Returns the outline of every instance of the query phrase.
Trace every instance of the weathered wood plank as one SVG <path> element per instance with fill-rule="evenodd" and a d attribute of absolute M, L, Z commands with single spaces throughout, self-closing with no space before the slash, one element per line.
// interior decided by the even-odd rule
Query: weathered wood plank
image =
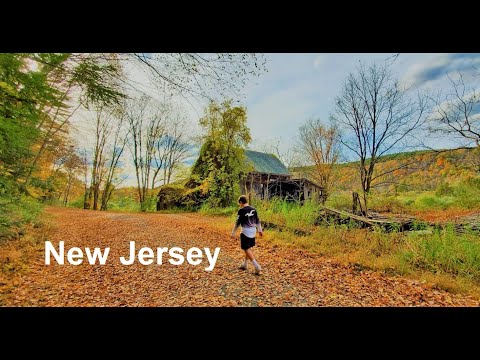
<path fill-rule="evenodd" d="M 331 208 L 325 206 L 321 209 L 328 215 L 340 218 L 347 218 L 355 221 L 360 223 L 366 227 L 379 226 L 386 228 L 405 230 L 411 229 L 414 219 L 412 218 L 370 218 L 354 214 L 344 211 Z"/>

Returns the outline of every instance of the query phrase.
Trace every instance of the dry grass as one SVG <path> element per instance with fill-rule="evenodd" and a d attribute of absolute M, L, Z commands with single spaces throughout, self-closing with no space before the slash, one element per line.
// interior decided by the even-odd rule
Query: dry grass
<path fill-rule="evenodd" d="M 431 284 L 435 287 L 454 293 L 468 294 L 480 300 L 480 284 L 477 279 L 467 274 L 456 274 L 438 270 L 427 270 L 417 266 L 413 262 L 406 261 L 405 252 L 409 250 L 411 240 L 406 234 L 398 233 L 389 234 L 361 229 L 349 229 L 345 227 L 328 226 L 330 227 L 318 227 L 311 236 L 299 237 L 290 232 L 269 231 L 264 238 L 268 241 L 278 246 L 304 249 L 312 253 L 331 258 L 345 265 L 352 264 L 362 268 L 382 271 L 388 274 L 396 274 Z"/>

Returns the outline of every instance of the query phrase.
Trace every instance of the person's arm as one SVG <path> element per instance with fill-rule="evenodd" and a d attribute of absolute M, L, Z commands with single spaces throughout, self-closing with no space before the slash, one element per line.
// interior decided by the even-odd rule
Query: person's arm
<path fill-rule="evenodd" d="M 256 221 L 256 225 L 258 232 L 261 238 L 262 236 L 263 238 L 263 232 L 260 220 L 258 216 L 257 210 L 255 213 Z"/>
<path fill-rule="evenodd" d="M 237 230 L 240 225 L 240 214 L 241 213 L 237 212 L 237 218 L 235 222 L 234 226 L 231 233 L 231 238 L 234 238 L 235 236 L 235 234 Z"/>

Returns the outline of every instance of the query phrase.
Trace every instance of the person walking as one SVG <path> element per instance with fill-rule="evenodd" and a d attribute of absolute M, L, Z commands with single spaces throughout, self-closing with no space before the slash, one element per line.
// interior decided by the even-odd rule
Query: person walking
<path fill-rule="evenodd" d="M 244 263 L 239 268 L 243 270 L 247 270 L 248 260 L 252 261 L 254 266 L 256 275 L 260 275 L 261 268 L 255 258 L 251 248 L 255 245 L 255 241 L 257 229 L 260 237 L 263 237 L 263 233 L 259 217 L 256 209 L 248 204 L 248 200 L 245 195 L 241 195 L 238 200 L 240 208 L 237 213 L 237 218 L 235 222 L 234 227 L 231 233 L 231 238 L 235 240 L 237 229 L 241 226 L 242 228 L 240 236 L 240 242 L 241 248 L 245 253 Z"/>

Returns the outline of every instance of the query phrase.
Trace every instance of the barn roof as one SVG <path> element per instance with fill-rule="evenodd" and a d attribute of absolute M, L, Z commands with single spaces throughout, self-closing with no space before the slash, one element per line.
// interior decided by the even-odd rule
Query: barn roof
<path fill-rule="evenodd" d="M 289 174 L 288 170 L 285 166 L 277 157 L 272 154 L 270 154 L 249 150 L 245 150 L 245 154 L 247 158 L 247 161 L 251 163 L 254 167 L 254 171 L 261 173 L 280 174 L 288 175 Z"/>

